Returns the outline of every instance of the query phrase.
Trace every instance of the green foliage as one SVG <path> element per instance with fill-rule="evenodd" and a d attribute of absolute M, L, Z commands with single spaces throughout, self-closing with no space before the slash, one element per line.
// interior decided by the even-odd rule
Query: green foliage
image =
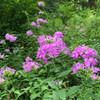
<path fill-rule="evenodd" d="M 77 62 L 77 60 L 76 59 L 72 59 L 69 55 L 65 55 L 61 54 L 60 56 L 55 59 L 50 59 L 50 63 L 46 64 L 44 64 L 41 60 L 42 67 L 33 70 L 28 72 L 24 72 L 22 66 L 22 64 L 27 56 L 31 57 L 33 60 L 40 63 L 36 57 L 37 52 L 39 45 L 38 41 L 38 36 L 41 35 L 52 35 L 52 37 L 54 33 L 58 31 L 62 31 L 64 36 L 63 40 L 66 44 L 67 47 L 72 51 L 78 46 L 84 44 L 87 46 L 97 50 L 98 54 L 98 63 L 97 67 L 99 67 L 100 65 L 100 56 L 99 58 L 100 52 L 100 43 L 99 45 L 100 39 L 100 9 L 98 4 L 100 0 L 96 0 L 91 9 L 91 7 L 86 8 L 86 4 L 82 6 L 82 3 L 88 4 L 90 0 L 51 0 L 44 0 L 46 5 L 44 8 L 38 6 L 38 0 L 2 0 L 0 3 L 0 31 L 1 35 L 0 36 L 0 40 L 5 38 L 5 33 L 13 34 L 19 38 L 14 42 L 10 42 L 6 40 L 5 44 L 0 44 L 0 53 L 3 54 L 8 55 L 8 57 L 4 57 L 4 59 L 0 59 L 0 68 L 8 66 L 15 69 L 16 71 L 13 75 L 10 71 L 6 71 L 3 76 L 7 78 L 6 80 L 1 83 L 0 84 L 0 100 L 77 100 L 99 100 L 100 96 L 100 81 L 98 80 L 92 80 L 90 77 L 90 73 L 86 72 L 86 70 L 79 70 L 80 74 L 74 73 L 72 73 L 72 69 L 71 68 L 73 64 Z M 29 25 L 33 21 L 37 22 L 36 21 L 37 18 L 42 18 L 47 20 L 47 23 L 41 23 L 42 27 L 38 29 L 39 28 Z M 27 30 L 32 30 L 33 34 L 37 36 L 37 37 L 27 36 L 26 33 Z M 44 12 L 43 16 L 38 14 L 38 13 L 40 10 Z M 6 48 L 10 48 L 10 52 L 5 52 Z M 13 50 L 17 50 L 17 52 L 13 54 Z M 79 30 L 84 29 L 84 32 Z M 82 62 L 82 59 L 80 59 L 79 62 Z M 66 30 L 65 27 L 69 27 Z M 47 42 L 51 43 L 51 41 Z M 97 8 L 95 9 L 92 8 Z"/>

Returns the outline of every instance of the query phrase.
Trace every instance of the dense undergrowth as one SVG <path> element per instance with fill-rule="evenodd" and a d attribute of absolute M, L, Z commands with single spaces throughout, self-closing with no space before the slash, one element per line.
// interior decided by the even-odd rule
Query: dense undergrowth
<path fill-rule="evenodd" d="M 100 4 L 99 0 L 94 1 L 90 2 L 92 0 L 53 0 L 55 1 L 48 0 L 38 1 L 40 0 L 33 1 L 35 0 L 8 0 L 3 0 L 0 5 L 0 20 L 0 52 L 0 100 L 99 100 L 100 96 L 100 43 Z"/>

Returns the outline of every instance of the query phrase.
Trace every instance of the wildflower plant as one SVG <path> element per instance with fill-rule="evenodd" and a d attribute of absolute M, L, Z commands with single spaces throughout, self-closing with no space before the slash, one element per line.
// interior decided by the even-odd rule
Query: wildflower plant
<path fill-rule="evenodd" d="M 99 55 L 99 49 L 91 49 L 92 45 L 89 45 L 90 41 L 87 36 L 88 32 L 86 27 L 84 23 L 80 21 L 80 17 L 76 17 L 81 14 L 79 13 L 73 18 L 70 16 L 74 15 L 74 8 L 77 8 L 73 2 L 75 1 L 68 2 L 68 1 L 63 4 L 59 4 L 57 14 L 53 13 L 54 12 L 50 13 L 52 10 L 48 13 L 48 11 L 44 11 L 42 10 L 47 9 L 45 4 L 43 1 L 39 1 L 37 5 L 34 0 L 30 9 L 25 9 L 21 11 L 24 16 L 25 13 L 24 19 L 26 16 L 27 22 L 20 26 L 21 30 L 23 28 L 25 30 L 22 30 L 17 34 L 16 30 L 14 31 L 16 36 L 6 33 L 8 34 L 4 35 L 6 40 L 6 43 L 4 39 L 0 39 L 0 63 L 1 67 L 4 66 L 12 66 L 10 67 L 5 67 L 1 68 L 0 73 L 0 88 L 1 90 L 0 95 L 0 99 L 5 100 L 15 99 L 18 100 L 70 100 L 91 100 L 99 100 L 100 96 L 100 78 L 99 57 L 96 55 Z M 87 45 L 78 46 L 84 43 Z M 80 24 L 75 23 L 79 20 Z M 20 3 L 16 2 L 16 6 Z M 35 10 L 29 11 L 31 9 L 37 9 Z M 96 28 L 90 27 L 94 30 Z M 10 31 L 10 29 L 4 31 Z M 73 26 L 71 24 L 74 22 Z M 48 0 L 45 2 L 49 2 Z M 56 4 L 54 0 L 54 4 Z M 19 17 L 18 15 L 18 19 L 20 19 Z"/>
<path fill-rule="evenodd" d="M 58 57 L 61 53 L 65 54 L 69 54 L 69 50 L 67 46 L 66 48 L 66 46 L 62 39 L 63 35 L 63 33 L 61 32 L 57 32 L 53 34 L 55 35 L 53 37 L 51 36 L 46 36 L 45 38 L 45 35 L 39 36 L 38 41 L 40 45 L 40 48 L 39 46 L 36 58 L 40 58 L 39 59 L 40 62 L 43 58 L 44 63 L 48 63 L 48 61 L 49 59 Z"/>

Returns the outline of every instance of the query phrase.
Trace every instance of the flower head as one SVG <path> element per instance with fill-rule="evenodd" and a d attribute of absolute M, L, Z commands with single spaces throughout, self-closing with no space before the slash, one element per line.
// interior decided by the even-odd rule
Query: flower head
<path fill-rule="evenodd" d="M 31 26 L 36 26 L 36 24 L 33 20 L 33 22 L 31 22 Z"/>
<path fill-rule="evenodd" d="M 44 2 L 40 1 L 38 2 L 38 6 L 45 6 Z"/>
<path fill-rule="evenodd" d="M 26 32 L 27 36 L 31 36 L 33 34 L 31 30 L 29 30 Z"/>

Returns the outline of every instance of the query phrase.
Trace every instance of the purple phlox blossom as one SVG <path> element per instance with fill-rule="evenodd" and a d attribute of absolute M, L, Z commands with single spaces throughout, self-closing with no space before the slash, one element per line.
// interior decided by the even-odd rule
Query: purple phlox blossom
<path fill-rule="evenodd" d="M 62 38 L 63 36 L 63 32 L 59 31 L 54 33 L 54 37 L 55 37 L 58 38 L 56 37 Z"/>
<path fill-rule="evenodd" d="M 59 84 L 60 86 L 61 82 L 57 80 L 56 80 L 55 79 L 56 84 Z"/>
<path fill-rule="evenodd" d="M 81 27 L 77 26 L 76 26 L 77 29 Z"/>
<path fill-rule="evenodd" d="M 69 29 L 69 27 L 65 27 L 65 29 Z"/>
<path fill-rule="evenodd" d="M 36 58 L 40 59 L 39 60 L 39 61 L 43 60 L 45 62 L 43 63 L 48 63 L 48 61 L 49 59 L 58 57 L 61 53 L 65 54 L 69 54 L 69 50 L 66 46 L 61 37 L 63 37 L 63 36 L 62 32 L 58 32 L 54 34 L 54 37 L 50 36 L 51 35 L 47 36 L 43 35 L 42 36 L 40 35 L 38 39 L 38 41 L 40 45 L 40 48 L 39 46 Z"/>
<path fill-rule="evenodd" d="M 9 40 L 10 39 L 10 35 L 7 33 L 5 36 L 6 40 Z"/>
<path fill-rule="evenodd" d="M 44 12 L 40 11 L 39 10 L 39 14 L 44 14 Z"/>
<path fill-rule="evenodd" d="M 42 26 L 41 25 L 37 25 L 37 28 L 41 28 Z"/>
<path fill-rule="evenodd" d="M 31 26 L 36 26 L 36 24 L 33 20 L 33 22 L 31 22 Z"/>
<path fill-rule="evenodd" d="M 11 42 L 16 41 L 17 37 L 15 36 L 9 35 L 8 32 L 5 36 L 6 40 L 9 40 Z"/>
<path fill-rule="evenodd" d="M 78 72 L 76 71 L 82 68 L 86 68 L 84 64 L 82 63 L 78 63 L 74 64 L 71 68 L 73 71 L 73 73 Z"/>
<path fill-rule="evenodd" d="M 88 67 L 97 65 L 97 61 L 98 62 L 96 58 L 91 57 L 88 59 L 89 58 L 84 58 L 84 64 Z"/>
<path fill-rule="evenodd" d="M 29 30 L 26 32 L 27 36 L 31 36 L 33 34 L 31 30 Z"/>
<path fill-rule="evenodd" d="M 97 79 L 96 74 L 92 74 L 91 77 L 92 78 L 95 80 Z"/>
<path fill-rule="evenodd" d="M 100 70 L 98 67 L 96 67 L 92 66 L 92 70 L 94 73 L 98 73 Z"/>
<path fill-rule="evenodd" d="M 31 57 L 30 59 L 29 55 L 28 58 L 27 56 L 25 60 L 27 64 L 27 62 L 32 62 L 33 61 Z"/>
<path fill-rule="evenodd" d="M 81 33 L 84 35 L 85 35 L 85 33 Z"/>
<path fill-rule="evenodd" d="M 10 52 L 10 50 L 9 49 L 5 49 L 5 52 Z"/>
<path fill-rule="evenodd" d="M 3 60 L 4 57 L 5 56 L 0 53 L 0 58 L 2 58 Z"/>
<path fill-rule="evenodd" d="M 1 83 L 5 80 L 3 78 L 0 78 L 0 83 Z"/>
<path fill-rule="evenodd" d="M 97 67 L 92 66 L 91 68 L 92 68 L 91 78 L 95 79 L 94 80 L 98 79 L 98 76 L 97 77 L 96 74 L 98 75 L 99 71 L 100 73 L 100 69 Z"/>
<path fill-rule="evenodd" d="M 39 1 L 38 4 L 38 6 L 45 6 L 44 2 L 43 1 Z"/>
<path fill-rule="evenodd" d="M 80 31 L 84 31 L 84 29 L 80 29 Z"/>
<path fill-rule="evenodd" d="M 17 53 L 18 51 L 17 50 L 13 50 L 13 53 Z"/>
<path fill-rule="evenodd" d="M 4 44 L 5 42 L 5 40 L 0 40 L 0 44 Z"/>
<path fill-rule="evenodd" d="M 84 45 L 80 46 L 77 47 L 77 49 L 76 47 L 74 51 L 72 51 L 71 57 L 75 59 L 82 57 L 82 58 L 95 57 L 97 56 L 97 51 L 93 49 L 89 48 Z"/>
<path fill-rule="evenodd" d="M 20 84 L 17 85 L 20 86 Z"/>
<path fill-rule="evenodd" d="M 39 26 L 40 22 L 47 23 L 47 21 L 41 18 L 37 18 L 37 21 L 36 21 Z"/>
<path fill-rule="evenodd" d="M 33 35 L 33 37 L 37 37 L 37 35 Z"/>
<path fill-rule="evenodd" d="M 6 76 L 3 80 L 2 76 L 4 75 L 5 71 L 9 71 L 13 73 L 11 74 L 14 74 L 16 70 L 9 67 L 7 67 L 3 68 L 5 67 L 1 68 L 0 73 L 0 83 L 4 81 L 6 78 L 7 80 Z"/>
<path fill-rule="evenodd" d="M 28 57 L 26 57 L 25 61 L 27 62 L 23 62 L 22 68 L 23 67 L 25 72 L 30 71 L 31 71 L 31 70 L 34 66 L 34 69 L 36 69 L 40 67 L 41 66 L 43 65 L 39 64 L 38 63 L 33 61 L 32 58 Z"/>
<path fill-rule="evenodd" d="M 8 55 L 5 55 L 5 57 L 8 57 Z"/>

